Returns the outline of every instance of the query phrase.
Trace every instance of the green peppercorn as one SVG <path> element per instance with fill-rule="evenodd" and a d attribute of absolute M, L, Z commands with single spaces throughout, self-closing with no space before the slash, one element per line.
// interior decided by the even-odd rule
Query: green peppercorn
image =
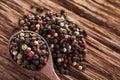
<path fill-rule="evenodd" d="M 20 25 L 23 25 L 25 23 L 24 20 L 20 20 Z"/>
<path fill-rule="evenodd" d="M 25 44 L 23 44 L 21 47 L 22 50 L 25 50 L 29 47 Z"/>
<path fill-rule="evenodd" d="M 23 58 L 21 57 L 23 57 L 21 53 L 20 52 L 17 56 L 18 61 L 19 60 Z"/>
<path fill-rule="evenodd" d="M 28 30 L 30 28 L 28 26 L 24 26 L 23 28 L 24 30 Z"/>
<path fill-rule="evenodd" d="M 17 59 L 17 64 L 20 64 L 18 65 L 22 64 L 22 60 L 20 58 L 18 61 Z"/>

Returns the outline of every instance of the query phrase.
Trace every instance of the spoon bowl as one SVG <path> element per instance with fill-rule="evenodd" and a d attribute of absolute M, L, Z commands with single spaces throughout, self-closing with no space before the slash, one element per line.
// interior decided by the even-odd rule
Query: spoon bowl
<path fill-rule="evenodd" d="M 39 37 L 43 40 L 47 47 L 49 55 L 48 58 L 47 62 L 41 69 L 33 70 L 28 70 L 27 68 L 28 72 L 31 72 L 29 73 L 34 74 L 39 73 L 37 74 L 42 73 L 48 77 L 49 79 L 54 80 L 60 80 L 56 73 L 55 72 L 54 68 L 53 67 L 53 62 L 51 52 L 49 47 L 45 39 L 40 35 L 34 32 L 30 31 L 21 31 L 19 32 L 18 32 L 13 35 L 12 36 L 9 41 L 9 45 L 8 43 L 9 49 L 9 53 L 11 53 L 10 47 L 13 47 L 11 46 L 11 42 L 13 38 L 13 37 L 21 33 L 32 33 L 38 35 L 38 37 Z M 11 60 L 16 64 L 17 64 L 13 59 Z M 18 44 L 17 46 L 19 46 Z"/>

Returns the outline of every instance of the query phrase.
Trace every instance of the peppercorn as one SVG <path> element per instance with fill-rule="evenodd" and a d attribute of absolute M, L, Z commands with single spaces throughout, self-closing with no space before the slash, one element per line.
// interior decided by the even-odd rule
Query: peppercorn
<path fill-rule="evenodd" d="M 34 59 L 33 64 L 38 65 L 39 65 L 39 60 L 35 60 Z"/>
<path fill-rule="evenodd" d="M 25 34 L 24 33 L 20 33 L 20 35 L 22 38 Z"/>
<path fill-rule="evenodd" d="M 58 40 L 56 39 L 54 39 L 54 44 L 57 44 L 58 42 Z"/>
<path fill-rule="evenodd" d="M 33 57 L 33 59 L 39 59 L 38 53 L 37 55 L 36 53 Z"/>
<path fill-rule="evenodd" d="M 47 35 L 48 38 L 51 38 L 51 35 Z"/>
<path fill-rule="evenodd" d="M 17 56 L 18 61 L 19 60 L 22 59 L 22 54 L 20 52 Z"/>
<path fill-rule="evenodd" d="M 44 59 L 44 64 L 48 63 L 47 62 L 47 59 Z"/>
<path fill-rule="evenodd" d="M 63 27 L 64 25 L 63 21 L 62 23 L 61 21 L 60 26 Z"/>
<path fill-rule="evenodd" d="M 17 55 L 18 52 L 17 51 L 13 51 L 12 53 L 13 55 Z"/>
<path fill-rule="evenodd" d="M 15 56 L 17 55 L 13 56 L 13 58 L 16 62 L 17 60 L 17 56 Z"/>
<path fill-rule="evenodd" d="M 67 52 L 67 49 L 65 48 L 63 48 L 63 52 Z"/>
<path fill-rule="evenodd" d="M 83 68 L 80 64 L 78 67 L 78 70 L 82 70 Z"/>
<path fill-rule="evenodd" d="M 61 62 L 65 61 L 64 60 L 64 58 L 61 58 Z"/>
<path fill-rule="evenodd" d="M 20 58 L 18 61 L 17 59 L 17 64 L 20 64 L 18 65 L 22 64 L 22 60 Z"/>
<path fill-rule="evenodd" d="M 43 24 L 42 20 L 38 20 L 38 24 L 41 25 Z"/>
<path fill-rule="evenodd" d="M 28 30 L 30 28 L 28 26 L 24 26 L 23 28 L 24 30 Z"/>
<path fill-rule="evenodd" d="M 58 58 L 57 61 L 59 63 L 62 61 L 61 58 Z"/>
<path fill-rule="evenodd" d="M 53 15 L 54 14 L 53 10 L 52 10 L 48 11 L 49 16 L 50 15 Z"/>
<path fill-rule="evenodd" d="M 38 41 L 34 41 L 34 44 L 37 45 L 40 43 Z"/>
<path fill-rule="evenodd" d="M 43 57 L 39 57 L 41 58 L 39 59 L 40 63 L 44 63 L 44 58 Z"/>
<path fill-rule="evenodd" d="M 36 12 L 40 12 L 39 13 L 43 12 L 44 8 L 43 6 L 40 6 L 36 8 Z"/>
<path fill-rule="evenodd" d="M 50 48 L 54 48 L 54 44 L 51 44 Z"/>
<path fill-rule="evenodd" d="M 69 70 L 67 68 L 65 71 L 65 74 L 69 74 Z"/>
<path fill-rule="evenodd" d="M 54 33 L 54 37 L 58 37 L 58 33 Z"/>
<path fill-rule="evenodd" d="M 36 70 L 37 67 L 33 64 L 30 65 L 31 70 Z"/>
<path fill-rule="evenodd" d="M 67 65 L 68 62 L 68 59 L 64 59 L 64 61 Z"/>
<path fill-rule="evenodd" d="M 60 71 L 63 75 L 65 72 L 65 71 L 62 67 L 62 69 L 60 69 Z"/>
<path fill-rule="evenodd" d="M 68 25 L 66 24 L 65 25 L 65 26 L 68 30 Z"/>
<path fill-rule="evenodd" d="M 87 66 L 84 64 L 82 64 L 82 70 L 85 70 Z"/>
<path fill-rule="evenodd" d="M 23 25 L 24 24 L 24 20 L 20 20 L 20 25 Z"/>
<path fill-rule="evenodd" d="M 86 42 L 84 38 L 82 38 L 82 42 L 85 46 L 86 44 Z"/>
<path fill-rule="evenodd" d="M 53 36 L 56 32 L 56 30 L 55 29 L 51 29 L 51 33 Z"/>
<path fill-rule="evenodd" d="M 27 54 L 28 57 L 33 57 L 35 53 L 33 51 L 29 51 Z"/>
<path fill-rule="evenodd" d="M 73 62 L 72 65 L 75 66 L 78 64 L 75 62 Z"/>
<path fill-rule="evenodd" d="M 24 44 L 21 46 L 22 50 L 26 50 L 28 46 L 25 44 Z"/>
<path fill-rule="evenodd" d="M 80 34 L 78 33 L 80 32 L 76 31 L 74 33 L 76 36 Z"/>

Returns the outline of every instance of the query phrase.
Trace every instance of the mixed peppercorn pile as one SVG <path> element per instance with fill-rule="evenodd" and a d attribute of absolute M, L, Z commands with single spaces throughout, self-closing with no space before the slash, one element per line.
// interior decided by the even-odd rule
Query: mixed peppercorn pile
<path fill-rule="evenodd" d="M 10 53 L 14 61 L 21 66 L 28 69 L 35 70 L 40 69 L 47 63 L 50 51 L 47 49 L 49 49 L 47 44 L 45 40 L 38 34 L 30 31 L 26 31 L 22 32 L 16 33 L 14 36 L 13 35 L 10 41 Z"/>
<path fill-rule="evenodd" d="M 66 12 L 63 10 L 62 10 L 59 12 L 55 12 L 52 10 L 47 11 L 49 12 L 45 12 L 44 11 L 44 8 L 44 7 L 39 6 L 41 7 L 37 7 L 36 10 L 37 12 L 35 14 L 31 15 L 25 15 L 21 18 L 20 18 L 18 23 L 21 31 L 25 31 L 27 30 L 32 31 L 37 33 L 43 37 L 44 37 L 48 44 L 50 48 L 52 55 L 54 66 L 54 68 L 61 72 L 61 73 L 68 74 L 69 72 L 68 68 L 69 66 L 73 66 L 78 69 L 80 70 L 84 70 L 86 67 L 86 65 L 85 64 L 81 64 L 85 59 L 85 52 L 87 51 L 86 48 L 86 43 L 85 39 L 87 35 L 86 31 L 81 29 L 79 26 L 70 20 L 69 19 L 67 16 Z M 45 13 L 42 15 L 40 14 L 44 12 Z M 27 43 L 23 44 L 26 45 L 26 44 Z M 32 52 L 35 53 L 37 52 Z"/>

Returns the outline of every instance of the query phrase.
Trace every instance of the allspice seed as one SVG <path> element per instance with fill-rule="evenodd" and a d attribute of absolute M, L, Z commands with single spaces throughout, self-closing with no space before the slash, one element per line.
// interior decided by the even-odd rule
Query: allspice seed
<path fill-rule="evenodd" d="M 63 48 L 63 52 L 67 52 L 67 49 L 65 48 Z"/>
<path fill-rule="evenodd" d="M 61 58 L 58 58 L 57 61 L 58 62 L 60 63 L 62 61 Z"/>
<path fill-rule="evenodd" d="M 37 45 L 40 43 L 38 41 L 34 41 L 34 44 Z"/>
<path fill-rule="evenodd" d="M 24 33 L 20 33 L 20 35 L 22 38 L 25 34 Z"/>
<path fill-rule="evenodd" d="M 75 66 L 78 64 L 75 62 L 73 62 L 72 65 Z"/>
<path fill-rule="evenodd" d="M 62 23 L 61 21 L 60 26 L 63 27 L 64 25 L 63 21 Z"/>
<path fill-rule="evenodd" d="M 58 33 L 56 33 L 55 32 L 54 37 L 58 37 Z"/>
<path fill-rule="evenodd" d="M 83 68 L 80 64 L 78 67 L 78 70 L 82 70 Z"/>
<path fill-rule="evenodd" d="M 17 51 L 13 51 L 12 53 L 13 55 L 17 55 L 18 52 Z"/>

